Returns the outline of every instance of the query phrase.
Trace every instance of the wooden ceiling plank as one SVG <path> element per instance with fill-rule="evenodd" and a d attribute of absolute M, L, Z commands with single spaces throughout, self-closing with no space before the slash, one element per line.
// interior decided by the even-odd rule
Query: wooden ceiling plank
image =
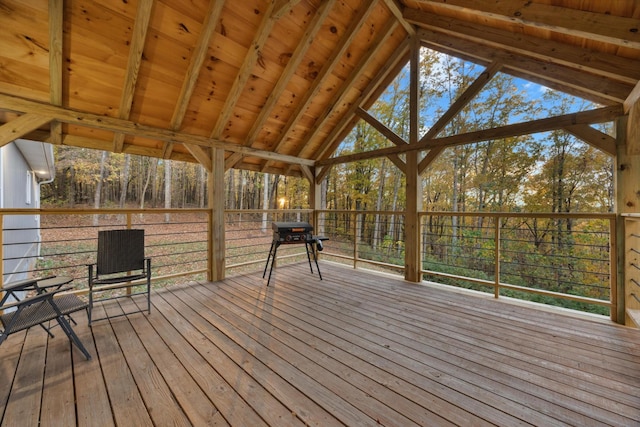
<path fill-rule="evenodd" d="M 374 128 L 380 133 L 387 139 L 396 145 L 406 144 L 407 142 L 392 130 L 378 120 L 360 107 L 356 109 L 356 114 Z"/>
<path fill-rule="evenodd" d="M 331 55 L 324 64 L 318 75 L 311 86 L 307 91 L 304 97 L 298 104 L 280 134 L 280 138 L 273 148 L 274 151 L 278 151 L 287 139 L 290 132 L 295 126 L 306 110 L 309 104 L 317 94 L 326 78 L 337 65 L 355 37 L 358 31 L 362 26 L 373 9 L 373 4 L 372 0 L 366 0 L 356 15 L 351 21 L 343 36 L 338 44 L 333 50 Z"/>
<path fill-rule="evenodd" d="M 264 16 L 236 77 L 215 124 L 211 137 L 216 139 L 220 138 L 225 127 L 228 122 L 245 86 L 251 75 L 254 67 L 262 54 L 262 50 L 266 42 L 277 19 L 273 14 L 274 2 L 270 2 L 264 14 Z"/>
<path fill-rule="evenodd" d="M 635 84 L 640 78 L 640 67 L 627 59 L 614 55 L 595 51 L 579 46 L 572 46 L 567 44 L 482 25 L 450 17 L 441 16 L 414 9 L 404 9 L 404 17 L 407 21 L 426 29 L 451 35 L 483 45 L 506 50 L 513 53 L 534 58 L 538 60 L 557 64 L 618 80 L 630 84 Z"/>
<path fill-rule="evenodd" d="M 318 32 L 325 23 L 325 20 L 336 0 L 330 0 L 322 2 L 309 26 L 302 37 L 285 68 L 267 99 L 254 123 L 249 131 L 245 145 L 250 146 L 255 140 L 272 111 L 276 103 L 286 88 L 301 62 L 304 58 L 305 54 L 312 44 Z"/>
<path fill-rule="evenodd" d="M 202 66 L 208 54 L 209 45 L 217 24 L 219 21 L 225 1 L 211 1 L 207 10 L 198 39 L 194 48 L 181 89 L 180 93 L 176 102 L 170 124 L 171 130 L 179 130 L 182 125 L 188 106 L 190 102 L 198 80 Z M 173 150 L 173 142 L 165 142 L 163 153 L 163 158 L 169 158 Z M 194 146 L 186 146 L 187 150 L 197 152 Z M 211 157 L 207 155 L 207 164 L 211 164 Z M 202 165 L 210 171 L 204 164 Z"/>
<path fill-rule="evenodd" d="M 46 115 L 42 115 L 34 113 L 28 113 L 20 116 L 1 126 L 0 129 L 0 147 L 4 146 L 17 139 L 22 137 L 27 134 L 52 121 L 52 117 Z"/>
<path fill-rule="evenodd" d="M 404 42 L 387 61 L 385 65 L 361 93 L 360 98 L 353 103 L 349 109 L 343 114 L 342 118 L 339 122 L 327 136 L 324 142 L 319 148 L 311 157 L 318 159 L 326 159 L 332 154 L 340 143 L 356 124 L 359 119 L 355 114 L 356 109 L 361 107 L 364 109 L 369 108 L 367 104 L 372 105 L 405 65 L 408 58 L 410 38 L 406 38 Z"/>
<path fill-rule="evenodd" d="M 419 142 L 423 142 L 434 137 L 466 106 L 489 82 L 500 70 L 503 65 L 499 62 L 493 62 L 480 74 L 472 84 L 468 86 L 465 90 L 451 105 L 447 110 L 426 133 Z"/>
<path fill-rule="evenodd" d="M 573 125 L 564 127 L 565 130 L 583 141 L 613 157 L 616 157 L 616 142 L 615 138 L 596 129 L 586 124 L 580 124 L 578 125 Z"/>
<path fill-rule="evenodd" d="M 219 21 L 225 1 L 211 1 L 208 8 L 197 43 L 194 48 L 174 111 L 171 120 L 171 128 L 178 131 L 183 121 L 190 101 L 197 83 L 204 60 L 207 58 L 209 45 L 217 24 Z"/>
<path fill-rule="evenodd" d="M 244 146 L 202 136 L 164 129 L 132 122 L 128 120 L 72 110 L 0 93 L 0 110 L 33 113 L 33 115 L 46 116 L 45 123 L 54 119 L 67 123 L 75 125 L 130 135 L 162 141 L 173 141 L 183 144 L 192 144 L 210 148 L 221 148 L 227 151 L 242 153 L 246 156 L 251 156 L 269 160 L 274 160 L 296 164 L 314 165 L 314 161 Z M 159 153 L 153 157 L 160 157 Z M 14 120 L 5 126 L 10 125 Z"/>
<path fill-rule="evenodd" d="M 154 2 L 153 0 L 139 0 L 130 43 L 128 59 L 118 113 L 118 117 L 122 119 L 128 119 L 131 111 L 138 76 L 147 34 Z M 113 151 L 117 153 L 122 152 L 124 144 L 124 135 L 120 134 L 115 134 L 113 142 L 114 147 Z"/>
<path fill-rule="evenodd" d="M 637 19 L 615 16 L 610 14 L 598 13 L 535 2 L 529 0 L 511 1 L 444 0 L 417 0 L 418 3 L 428 4 L 434 7 L 460 11 L 510 23 L 519 23 L 526 26 L 544 28 L 559 33 L 571 36 L 576 36 L 624 47 L 640 49 L 640 39 L 639 24 Z"/>
<path fill-rule="evenodd" d="M 292 8 L 296 6 L 301 0 L 275 0 L 274 2 L 275 4 L 272 13 L 272 18 L 276 20 L 279 19 L 289 12 Z"/>
<path fill-rule="evenodd" d="M 450 35 L 420 28 L 418 32 L 426 47 L 456 56 L 461 52 L 463 59 L 474 58 L 478 61 L 485 63 L 495 61 L 503 62 L 503 71 L 516 76 L 571 94 L 606 105 L 622 103 L 632 89 L 630 85 L 601 76 L 594 75 L 560 65 L 520 56 L 501 49 L 488 47 Z"/>
<path fill-rule="evenodd" d="M 50 0 L 48 4 L 49 20 L 49 70 L 50 92 L 50 102 L 54 105 L 61 106 L 63 101 L 63 66 L 62 62 L 63 50 L 63 34 L 64 12 L 64 4 L 63 0 Z M 52 121 L 50 127 L 50 133 L 49 142 L 57 145 L 61 144 L 62 138 L 62 126 L 60 122 L 56 121 Z"/>
<path fill-rule="evenodd" d="M 611 121 L 623 114 L 622 105 L 617 105 L 586 111 L 579 112 L 521 123 L 481 130 L 423 141 L 417 143 L 391 147 L 316 161 L 316 166 L 322 166 L 380 157 L 415 150 L 420 150 L 469 144 L 483 141 L 513 137 L 555 130 L 578 124 L 590 124 Z"/>
<path fill-rule="evenodd" d="M 376 57 L 376 53 L 381 49 L 386 39 L 391 36 L 394 30 L 398 25 L 397 21 L 391 19 L 380 31 L 375 39 L 371 44 L 366 54 L 361 59 L 359 63 L 349 77 L 334 94 L 330 105 L 340 105 L 344 100 L 350 89 L 354 86 L 358 79 L 362 70 L 366 69 Z M 304 143 L 300 144 L 300 149 L 293 154 L 300 156 L 307 145 L 316 135 L 319 130 L 323 128 L 333 109 L 326 109 L 320 117 L 316 118 L 314 125 L 305 136 Z M 355 114 L 357 110 L 350 108 L 348 114 Z M 356 109 L 360 105 L 355 105 Z"/>

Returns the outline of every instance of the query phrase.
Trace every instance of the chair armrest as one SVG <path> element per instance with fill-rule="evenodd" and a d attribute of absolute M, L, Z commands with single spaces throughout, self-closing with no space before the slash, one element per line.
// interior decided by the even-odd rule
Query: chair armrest
<path fill-rule="evenodd" d="M 32 288 L 35 289 L 37 285 L 37 282 L 45 280 L 54 278 L 56 276 L 50 275 L 52 276 L 38 277 L 27 279 L 11 282 L 2 287 L 0 291 L 7 292 L 11 292 L 30 289 Z"/>
<path fill-rule="evenodd" d="M 19 301 L 16 301 L 9 303 L 0 306 L 0 310 L 6 310 L 14 307 L 27 306 L 49 299 L 53 298 L 54 292 L 48 293 L 38 294 L 25 298 Z"/>

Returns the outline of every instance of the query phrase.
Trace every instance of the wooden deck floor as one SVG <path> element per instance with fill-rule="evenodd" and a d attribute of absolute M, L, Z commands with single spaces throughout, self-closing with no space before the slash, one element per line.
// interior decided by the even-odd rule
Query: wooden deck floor
<path fill-rule="evenodd" d="M 189 283 L 153 293 L 151 315 L 138 314 L 101 321 L 90 330 L 80 317 L 76 329 L 94 358 L 87 362 L 59 330 L 55 339 L 48 339 L 43 330 L 33 327 L 27 334 L 11 336 L 0 348 L 0 394 L 2 426 L 106 426 L 183 425 L 286 426 L 291 425 L 348 426 L 529 425 L 543 426 L 640 425 L 640 331 L 598 322 L 428 286 L 413 285 L 398 279 L 323 263 L 323 282 L 303 264 L 276 268 L 269 288 L 258 273 L 214 283 Z M 114 314 L 123 308 L 114 303 L 105 309 Z"/>

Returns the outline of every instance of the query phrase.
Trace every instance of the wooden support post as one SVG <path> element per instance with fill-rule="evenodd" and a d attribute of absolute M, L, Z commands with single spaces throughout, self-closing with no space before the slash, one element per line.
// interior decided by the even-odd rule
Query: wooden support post
<path fill-rule="evenodd" d="M 640 311 L 640 302 L 633 297 L 634 291 L 632 279 L 636 280 L 640 278 L 633 265 L 637 255 L 632 249 L 640 250 L 640 239 L 632 238 L 632 229 L 629 225 L 637 221 L 633 219 L 625 220 L 624 214 L 640 214 L 640 150 L 635 149 L 640 145 L 640 120 L 636 119 L 633 124 L 633 109 L 640 109 L 640 105 L 636 103 L 633 107 L 628 117 L 621 117 L 616 122 L 617 135 L 616 140 L 616 147 L 617 151 L 616 162 L 615 191 L 616 197 L 617 229 L 616 238 L 618 255 L 617 276 L 617 283 L 611 285 L 617 287 L 617 311 L 614 318 L 619 322 L 631 326 L 636 325 L 629 315 L 629 311 Z"/>
<path fill-rule="evenodd" d="M 419 160 L 418 151 L 408 151 L 406 155 L 406 195 L 405 218 L 405 279 L 414 282 L 421 282 L 420 238 L 419 234 L 420 228 L 418 211 L 420 206 L 421 194 L 420 176 L 418 172 Z M 411 43 L 410 76 L 410 144 L 417 144 L 419 139 L 419 124 L 418 120 L 419 104 L 418 94 L 419 74 L 419 56 L 420 46 L 419 39 L 414 36 Z"/>
<path fill-rule="evenodd" d="M 224 213 L 224 199 L 225 193 L 224 189 L 225 157 L 224 149 L 218 148 L 212 149 L 212 171 L 209 175 L 209 199 L 208 203 L 211 210 L 210 229 L 210 264 L 208 280 L 213 281 L 223 280 L 225 277 L 225 236 Z"/>
<path fill-rule="evenodd" d="M 500 246 L 501 232 L 500 228 L 501 222 L 501 217 L 495 217 L 495 225 L 494 235 L 495 245 L 494 252 L 495 256 L 494 265 L 494 296 L 496 299 L 499 298 L 500 292 Z"/>

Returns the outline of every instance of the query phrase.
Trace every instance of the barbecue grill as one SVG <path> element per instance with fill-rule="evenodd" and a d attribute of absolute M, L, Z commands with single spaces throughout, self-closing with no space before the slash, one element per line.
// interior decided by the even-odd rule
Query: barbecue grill
<path fill-rule="evenodd" d="M 313 270 L 311 260 L 312 255 L 318 272 L 319 277 L 322 281 L 322 277 L 317 260 L 316 250 L 322 251 L 322 241 L 327 239 L 324 237 L 320 237 L 312 235 L 313 227 L 308 222 L 272 222 L 273 238 L 269 253 L 263 274 L 264 279 L 270 261 L 271 263 L 267 285 L 269 285 L 278 247 L 283 244 L 305 244 L 306 252 L 311 272 L 313 275 Z"/>

